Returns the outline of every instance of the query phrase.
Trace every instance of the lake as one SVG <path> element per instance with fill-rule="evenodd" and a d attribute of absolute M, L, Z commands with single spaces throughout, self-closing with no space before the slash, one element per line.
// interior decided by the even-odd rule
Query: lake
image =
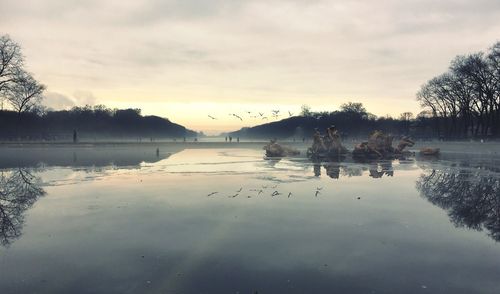
<path fill-rule="evenodd" d="M 500 293 L 500 156 L 493 152 L 472 152 L 478 149 L 443 145 L 441 157 L 412 156 L 399 160 L 356 162 L 349 158 L 338 162 L 312 162 L 304 157 L 265 160 L 261 144 L 182 144 L 146 144 L 124 144 L 0 147 L 0 293 L 400 293 Z"/>

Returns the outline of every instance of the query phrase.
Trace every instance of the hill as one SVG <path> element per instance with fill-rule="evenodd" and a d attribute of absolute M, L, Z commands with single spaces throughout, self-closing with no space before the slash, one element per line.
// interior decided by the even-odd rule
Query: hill
<path fill-rule="evenodd" d="M 430 127 L 429 119 L 425 117 L 418 117 L 412 120 L 409 112 L 406 116 L 402 115 L 400 119 L 396 119 L 389 117 L 377 117 L 367 112 L 360 103 L 348 103 L 341 106 L 341 110 L 330 112 L 326 112 L 316 113 L 308 111 L 302 113 L 302 115 L 291 117 L 277 121 L 241 129 L 236 131 L 227 133 L 230 136 L 250 139 L 254 139 L 258 138 L 263 139 L 277 138 L 278 139 L 295 138 L 299 140 L 303 138 L 310 138 L 314 132 L 315 128 L 323 132 L 330 126 L 335 125 L 344 137 L 359 138 L 366 138 L 369 134 L 375 130 L 379 130 L 396 135 L 411 135 L 415 137 L 430 137 L 434 135 Z"/>
<path fill-rule="evenodd" d="M 34 140 L 66 140 L 72 138 L 75 129 L 80 139 L 104 139 L 173 138 L 194 137 L 199 135 L 195 132 L 187 129 L 183 126 L 172 122 L 167 119 L 156 116 L 142 116 L 139 109 L 110 109 L 103 106 L 87 107 L 75 107 L 71 110 L 51 111 L 40 112 L 40 111 L 27 112 L 20 115 L 13 111 L 0 110 L 0 139 L 12 139 L 16 138 Z"/>

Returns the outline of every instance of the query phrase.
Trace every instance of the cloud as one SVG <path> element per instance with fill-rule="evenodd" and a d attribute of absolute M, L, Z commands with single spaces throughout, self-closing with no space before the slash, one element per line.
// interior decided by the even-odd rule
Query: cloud
<path fill-rule="evenodd" d="M 75 102 L 71 99 L 64 95 L 56 92 L 46 92 L 44 95 L 43 104 L 48 107 L 50 108 L 59 110 L 60 109 L 67 109 L 71 108 L 75 106 Z"/>
<path fill-rule="evenodd" d="M 97 98 L 89 91 L 75 91 L 73 95 L 75 102 L 78 105 L 95 105 L 97 102 Z"/>
<path fill-rule="evenodd" d="M 87 91 L 75 91 L 72 96 L 69 96 L 56 92 L 49 91 L 44 94 L 44 98 L 42 102 L 47 107 L 57 110 L 69 109 L 75 106 L 79 106 L 92 105 L 90 106 L 97 104 L 97 99 L 91 92 Z"/>

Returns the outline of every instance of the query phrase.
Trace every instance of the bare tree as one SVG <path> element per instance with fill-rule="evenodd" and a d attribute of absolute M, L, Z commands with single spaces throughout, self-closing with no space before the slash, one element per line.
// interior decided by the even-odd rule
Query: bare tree
<path fill-rule="evenodd" d="M 406 135 L 408 135 L 410 130 L 410 125 L 411 121 L 414 117 L 413 113 L 411 112 L 402 112 L 400 116 L 400 120 L 403 122 Z"/>
<path fill-rule="evenodd" d="M 451 63 L 449 71 L 427 82 L 421 89 L 417 95 L 417 99 L 423 107 L 431 110 L 435 118 L 437 131 L 443 129 L 449 137 L 465 137 L 470 135 L 483 137 L 500 135 L 500 43 L 497 43 L 485 53 L 481 52 L 467 55 L 457 56 Z"/>
<path fill-rule="evenodd" d="M 3 110 L 3 103 L 5 96 L 5 92 L 9 85 L 12 84 L 17 72 L 22 68 L 23 62 L 23 57 L 21 53 L 21 48 L 16 42 L 12 41 L 8 35 L 2 35 L 0 38 L 0 101 Z"/>
<path fill-rule="evenodd" d="M 11 104 L 12 108 L 17 112 L 19 116 L 24 112 L 32 109 L 36 106 L 40 104 L 45 86 L 37 82 L 32 76 L 32 75 L 22 70 L 18 70 L 13 80 L 13 83 L 7 87 L 6 93 L 6 97 L 7 101 Z"/>

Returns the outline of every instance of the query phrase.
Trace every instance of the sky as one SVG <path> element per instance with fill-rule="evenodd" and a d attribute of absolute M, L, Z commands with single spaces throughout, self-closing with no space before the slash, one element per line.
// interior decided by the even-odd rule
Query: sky
<path fill-rule="evenodd" d="M 228 0 L 112 0 L 108 1 L 92 0 L 2 0 L 0 4 L 0 34 L 8 34 L 22 46 L 28 70 L 47 87 L 44 104 L 55 109 L 65 109 L 76 105 L 97 104 L 121 108 L 141 108 L 143 114 L 158 115 L 197 131 L 213 134 L 259 124 L 267 121 L 253 116 L 260 111 L 271 120 L 271 110 L 281 110 L 279 119 L 299 113 L 301 105 L 306 104 L 316 111 L 333 111 L 347 101 L 362 102 L 372 114 L 398 116 L 401 112 L 410 111 L 416 114 L 421 111 L 415 96 L 423 83 L 446 70 L 450 62 L 456 55 L 485 50 L 500 40 L 500 0 L 355 0 L 351 1 L 323 0 Z M 243 121 L 235 117 L 232 113 L 242 116 Z"/>

